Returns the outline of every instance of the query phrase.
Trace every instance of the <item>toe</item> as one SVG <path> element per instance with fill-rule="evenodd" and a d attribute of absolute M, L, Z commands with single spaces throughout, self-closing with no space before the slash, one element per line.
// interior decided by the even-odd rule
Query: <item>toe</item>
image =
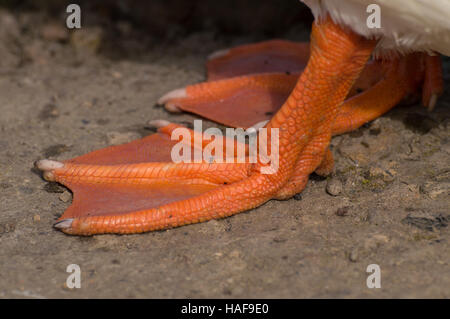
<path fill-rule="evenodd" d="M 36 168 L 43 171 L 49 171 L 60 168 L 64 167 L 64 164 L 61 162 L 53 160 L 45 159 L 41 160 L 40 160 L 35 163 Z"/>

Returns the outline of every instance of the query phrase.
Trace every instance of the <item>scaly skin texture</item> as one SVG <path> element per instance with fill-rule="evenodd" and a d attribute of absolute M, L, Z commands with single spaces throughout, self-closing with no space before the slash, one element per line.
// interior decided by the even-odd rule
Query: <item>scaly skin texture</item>
<path fill-rule="evenodd" d="M 86 165 L 82 167 L 76 164 L 54 169 L 47 172 L 47 178 L 64 183 L 70 179 L 90 179 L 91 184 L 102 180 L 119 179 L 118 183 L 131 183 L 145 176 L 148 180 L 157 179 L 162 183 L 166 182 L 169 175 L 188 180 L 195 176 L 198 183 L 213 183 L 217 187 L 200 195 L 184 200 L 174 202 L 150 209 L 131 212 L 119 215 L 91 216 L 82 216 L 60 222 L 61 230 L 69 234 L 86 235 L 105 233 L 137 233 L 179 226 L 228 216 L 256 207 L 273 198 L 285 198 L 301 191 L 305 186 L 309 174 L 318 169 L 327 171 L 332 163 L 332 156 L 328 149 L 334 123 L 344 100 L 353 84 L 370 56 L 375 45 L 375 41 L 365 39 L 333 23 L 329 18 L 313 25 L 311 40 L 311 55 L 308 64 L 287 100 L 266 126 L 269 134 L 269 142 L 272 127 L 279 129 L 279 169 L 272 174 L 262 174 L 262 170 L 269 165 L 260 162 L 253 164 L 241 164 L 237 170 L 235 165 L 221 164 L 149 164 L 125 165 L 119 168 L 115 167 Z M 225 174 L 217 174 L 213 165 L 225 165 L 220 168 Z M 230 174 L 226 173 L 229 168 Z"/>

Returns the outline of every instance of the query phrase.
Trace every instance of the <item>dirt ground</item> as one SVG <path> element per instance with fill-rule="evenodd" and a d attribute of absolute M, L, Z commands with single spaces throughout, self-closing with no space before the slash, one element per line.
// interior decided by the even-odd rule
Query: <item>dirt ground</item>
<path fill-rule="evenodd" d="M 389 298 L 450 298 L 449 186 L 450 182 L 450 59 L 444 60 L 446 91 L 431 114 L 418 104 L 398 107 L 379 119 L 354 132 L 333 138 L 332 145 L 336 160 L 336 176 L 327 180 L 313 176 L 302 195 L 287 201 L 271 201 L 256 209 L 224 219 L 162 231 L 128 236 L 104 235 L 88 237 L 68 236 L 52 228 L 52 224 L 70 204 L 70 194 L 62 187 L 48 183 L 32 168 L 35 161 L 43 158 L 68 159 L 105 146 L 129 141 L 153 133 L 145 127 L 148 120 L 161 118 L 177 122 L 192 122 L 195 116 L 170 114 L 154 104 L 160 96 L 170 90 L 204 80 L 204 60 L 210 52 L 230 46 L 264 39 L 260 35 L 222 36 L 210 31 L 200 31 L 160 42 L 147 37 L 125 22 L 117 25 L 117 41 L 112 41 L 101 27 L 85 27 L 75 34 L 37 13 L 11 14 L 2 10 L 0 14 L 0 169 L 0 298 L 311 298 Z M 68 264 L 78 264 L 82 270 L 81 289 L 70 289 L 65 286 Z M 368 289 L 366 284 L 368 264 L 378 264 L 381 270 L 381 289 Z M 294 39 L 304 38 L 308 31 L 292 28 L 284 36 Z"/>

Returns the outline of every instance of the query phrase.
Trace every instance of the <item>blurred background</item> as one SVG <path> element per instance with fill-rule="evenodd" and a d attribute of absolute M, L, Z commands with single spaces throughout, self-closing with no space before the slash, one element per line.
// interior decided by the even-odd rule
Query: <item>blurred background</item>
<path fill-rule="evenodd" d="M 93 24 L 99 24 L 110 27 L 113 19 L 117 22 L 127 22 L 140 27 L 144 27 L 152 35 L 162 36 L 167 35 L 168 25 L 180 27 L 180 32 L 190 32 L 207 28 L 228 32 L 263 32 L 273 35 L 284 31 L 293 24 L 307 18 L 306 22 L 312 21 L 306 8 L 299 0 L 286 0 L 282 1 L 270 0 L 231 0 L 227 1 L 199 0 L 184 1 L 180 0 L 110 0 L 98 1 L 80 0 L 75 2 L 67 0 L 43 0 L 39 1 L 25 0 L 0 0 L 0 6 L 17 12 L 24 11 L 42 11 L 55 18 L 64 18 L 65 9 L 70 2 L 78 4 L 89 13 L 84 16 L 84 23 L 88 25 Z"/>
<path fill-rule="evenodd" d="M 29 0 L 0 0 L 0 54 L 3 58 L 0 62 L 0 67 L 14 67 L 30 61 L 41 62 L 49 58 L 47 50 L 57 49 L 58 45 L 39 42 L 43 41 L 70 45 L 79 49 L 100 53 L 117 58 L 137 56 L 156 45 L 167 44 L 196 32 L 208 31 L 216 39 L 244 35 L 262 39 L 278 37 L 298 38 L 300 33 L 308 30 L 313 18 L 308 10 L 299 0 L 278 1 L 274 0 L 231 0 L 227 1 L 199 0 L 184 1 L 180 0 L 112 0 L 96 1 L 80 0 L 76 2 L 82 9 L 82 31 L 75 36 L 65 26 L 66 6 L 74 1 L 48 0 L 35 1 Z"/>

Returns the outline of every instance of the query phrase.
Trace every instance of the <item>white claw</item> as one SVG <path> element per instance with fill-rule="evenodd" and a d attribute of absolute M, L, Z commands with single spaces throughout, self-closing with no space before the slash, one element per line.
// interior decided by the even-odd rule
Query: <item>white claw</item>
<path fill-rule="evenodd" d="M 188 97 L 187 93 L 185 88 L 181 88 L 169 92 L 164 95 L 159 99 L 157 103 L 161 105 L 165 105 L 165 107 L 168 111 L 174 113 L 178 113 L 182 111 L 174 104 L 169 102 L 170 100 L 175 99 L 185 98 Z"/>
<path fill-rule="evenodd" d="M 179 107 L 172 103 L 167 103 L 165 106 L 166 110 L 172 113 L 181 113 L 182 111 Z"/>
<path fill-rule="evenodd" d="M 60 168 L 64 167 L 64 164 L 61 162 L 52 160 L 44 159 L 42 160 L 40 160 L 35 163 L 36 168 L 43 171 L 49 171 Z"/>
<path fill-rule="evenodd" d="M 432 97 L 431 95 L 430 100 L 428 106 L 428 111 L 433 111 L 433 109 L 434 109 L 437 102 L 438 96 L 437 94 L 432 94 Z"/>
<path fill-rule="evenodd" d="M 74 219 L 65 219 L 60 221 L 59 221 L 54 224 L 53 226 L 58 229 L 66 229 L 71 227 L 73 220 Z"/>
<path fill-rule="evenodd" d="M 171 91 L 162 96 L 158 101 L 158 104 L 164 104 L 168 101 L 172 99 L 185 98 L 187 97 L 187 93 L 185 88 L 180 88 Z"/>
<path fill-rule="evenodd" d="M 159 119 L 157 120 L 152 120 L 148 122 L 148 125 L 154 128 L 159 128 L 164 127 L 172 123 L 169 123 L 171 122 L 165 120 Z"/>
<path fill-rule="evenodd" d="M 230 49 L 224 49 L 213 52 L 207 58 L 208 61 L 211 60 L 222 57 L 223 56 L 227 55 L 230 51 Z"/>
<path fill-rule="evenodd" d="M 158 104 L 164 104 L 170 100 L 173 99 L 185 98 L 187 97 L 187 93 L 185 88 L 180 88 L 171 91 L 162 96 L 158 101 Z"/>

